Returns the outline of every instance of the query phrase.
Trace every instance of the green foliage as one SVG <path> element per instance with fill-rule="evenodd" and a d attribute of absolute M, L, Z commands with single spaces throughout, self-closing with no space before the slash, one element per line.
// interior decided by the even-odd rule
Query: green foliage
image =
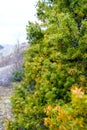
<path fill-rule="evenodd" d="M 71 130 L 69 129 L 76 130 L 86 130 L 87 128 L 87 104 L 86 106 L 87 102 L 87 95 L 85 94 L 84 93 L 78 86 L 79 85 L 74 85 L 72 89 L 71 90 L 72 94 L 71 92 L 71 102 L 67 104 L 65 104 L 61 106 L 57 104 L 56 106 L 52 106 L 52 105 L 47 106 L 44 110 L 46 113 L 47 116 L 48 117 L 44 118 L 44 122 L 47 127 L 48 125 L 49 130 Z"/>
<path fill-rule="evenodd" d="M 26 26 L 27 34 L 27 39 L 28 39 L 30 44 L 33 43 L 31 44 L 36 44 L 33 42 L 37 41 L 43 37 L 43 31 L 42 33 L 41 28 L 38 23 L 35 23 L 35 24 L 31 22 L 29 22 L 27 28 Z"/>
<path fill-rule="evenodd" d="M 12 74 L 13 76 L 12 81 L 15 82 L 20 82 L 23 78 L 23 73 L 24 75 L 23 70 L 14 70 Z"/>
<path fill-rule="evenodd" d="M 79 111 L 80 115 L 78 118 L 84 119 L 84 123 L 86 119 L 81 112 L 80 108 L 77 109 L 75 105 L 72 109 L 73 104 L 70 97 L 71 93 L 70 92 L 71 87 L 75 84 L 78 84 L 82 89 L 87 89 L 87 20 L 87 16 L 86 12 L 87 8 L 87 4 L 86 0 L 70 0 L 72 1 L 66 0 L 49 0 L 43 1 L 45 0 L 39 0 L 37 6 L 37 15 L 40 21 L 41 19 L 41 24 L 37 23 L 33 23 L 29 22 L 27 26 L 27 38 L 30 43 L 30 47 L 26 51 L 25 55 L 24 68 L 24 77 L 22 81 L 21 85 L 15 88 L 14 93 L 11 99 L 12 100 L 12 104 L 14 116 L 14 121 L 10 123 L 9 129 L 10 130 L 14 129 L 16 130 L 20 129 L 29 130 L 46 130 L 51 129 L 44 124 L 44 120 L 47 116 L 44 109 L 51 104 L 55 106 L 58 104 L 63 105 L 67 111 L 67 116 L 69 113 L 69 108 L 71 109 L 70 114 Z M 76 122 L 77 114 L 76 117 L 72 119 L 71 125 Z M 69 106 L 66 107 L 65 103 L 69 103 Z M 56 117 L 54 121 L 56 127 Z M 86 101 L 83 97 L 83 103 Z M 85 123 L 83 129 L 86 128 Z M 56 116 L 53 113 L 52 116 Z M 68 128 L 71 129 L 72 127 Z"/>

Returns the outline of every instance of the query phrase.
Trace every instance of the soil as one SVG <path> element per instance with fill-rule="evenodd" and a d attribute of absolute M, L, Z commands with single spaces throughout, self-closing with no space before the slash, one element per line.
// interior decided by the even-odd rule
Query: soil
<path fill-rule="evenodd" d="M 11 95 L 13 91 L 13 87 L 6 87 L 0 86 L 0 130 L 4 130 L 4 123 L 6 119 L 10 119 L 12 115 L 11 109 L 10 98 Z"/>

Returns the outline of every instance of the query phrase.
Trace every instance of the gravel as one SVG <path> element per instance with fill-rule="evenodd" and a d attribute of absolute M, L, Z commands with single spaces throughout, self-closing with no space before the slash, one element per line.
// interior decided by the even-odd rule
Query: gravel
<path fill-rule="evenodd" d="M 0 86 L 0 130 L 4 130 L 4 121 L 7 119 L 11 119 L 12 115 L 11 109 L 10 98 L 10 97 L 12 93 L 12 88 L 9 88 Z"/>

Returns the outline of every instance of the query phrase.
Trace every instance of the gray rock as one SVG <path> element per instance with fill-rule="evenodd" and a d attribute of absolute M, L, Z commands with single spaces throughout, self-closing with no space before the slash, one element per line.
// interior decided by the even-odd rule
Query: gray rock
<path fill-rule="evenodd" d="M 7 86 L 11 83 L 12 79 L 12 73 L 13 65 L 11 65 L 4 67 L 0 67 L 0 86 Z"/>

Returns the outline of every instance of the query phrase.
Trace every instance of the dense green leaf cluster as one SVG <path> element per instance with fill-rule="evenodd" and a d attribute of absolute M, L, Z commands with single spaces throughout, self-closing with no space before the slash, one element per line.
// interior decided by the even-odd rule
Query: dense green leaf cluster
<path fill-rule="evenodd" d="M 24 75 L 23 69 L 22 67 L 22 70 L 14 70 L 12 73 L 12 81 L 15 82 L 20 82 L 23 78 L 23 73 Z"/>
<path fill-rule="evenodd" d="M 51 105 L 47 106 L 44 111 L 45 111 L 47 116 L 48 117 L 44 118 L 44 122 L 47 127 L 48 125 L 49 130 L 68 130 L 72 129 L 77 130 L 86 130 L 87 128 L 87 123 L 86 125 L 87 119 L 87 106 L 86 104 L 87 96 L 85 93 L 84 95 L 83 89 L 82 91 L 76 83 L 72 88 L 71 91 L 71 102 L 67 104 L 65 104 L 61 106 L 57 104 L 55 107 Z"/>
<path fill-rule="evenodd" d="M 62 105 L 66 103 L 70 102 L 70 90 L 72 86 L 72 85 L 77 84 L 86 92 L 87 84 L 87 12 L 87 0 L 60 0 L 62 1 L 56 0 L 40 0 L 37 4 L 37 15 L 41 23 L 34 23 L 36 24 L 29 22 L 29 23 L 27 27 L 27 38 L 29 41 L 30 47 L 26 50 L 24 66 L 24 78 L 20 86 L 15 88 L 15 91 L 12 97 L 12 102 L 14 117 L 14 121 L 12 122 L 8 122 L 7 129 L 5 130 L 12 130 L 12 129 L 16 130 L 20 129 L 21 130 L 44 130 L 49 129 L 44 123 L 44 119 L 46 116 L 46 114 L 43 109 L 51 104 L 54 106 L 58 104 Z"/>

